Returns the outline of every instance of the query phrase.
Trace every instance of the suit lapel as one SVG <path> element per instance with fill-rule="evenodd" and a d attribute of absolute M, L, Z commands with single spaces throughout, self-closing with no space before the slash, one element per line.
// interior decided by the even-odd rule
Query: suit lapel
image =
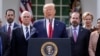
<path fill-rule="evenodd" d="M 56 36 L 58 32 L 58 28 L 59 24 L 55 19 L 54 21 L 54 25 L 53 32 L 53 36 L 51 37 L 56 37 L 55 34 Z"/>
<path fill-rule="evenodd" d="M 68 35 L 71 39 L 74 43 L 73 34 L 71 25 L 68 29 Z"/>
<path fill-rule="evenodd" d="M 70 26 L 68 30 L 69 31 L 68 35 L 70 36 L 68 37 L 73 37 L 73 35 L 72 28 Z"/>
<path fill-rule="evenodd" d="M 13 28 L 16 28 L 18 26 L 15 22 Z"/>
<path fill-rule="evenodd" d="M 22 28 L 21 26 L 22 31 L 21 31 L 23 36 L 24 36 L 24 39 L 27 40 L 30 38 L 30 35 L 35 33 L 35 27 L 34 29 L 31 25 L 30 27 L 30 34 L 28 38 L 26 39 L 24 35 L 23 26 Z"/>
<path fill-rule="evenodd" d="M 32 28 L 34 27 L 30 26 L 30 35 L 33 31 Z"/>
<path fill-rule="evenodd" d="M 83 30 L 84 29 L 80 26 L 79 25 L 79 30 L 77 40 L 77 41 L 81 40 L 79 39 L 82 38 Z"/>
<path fill-rule="evenodd" d="M 47 38 L 48 37 L 47 30 L 46 23 L 46 19 L 43 19 L 43 25 L 44 35 L 45 33 Z"/>
<path fill-rule="evenodd" d="M 16 26 L 15 22 L 13 28 L 17 27 Z"/>
<path fill-rule="evenodd" d="M 30 34 L 28 38 L 27 39 L 31 38 L 31 34 L 32 36 L 36 31 L 36 29 L 34 27 L 30 26 Z"/>
<path fill-rule="evenodd" d="M 22 34 L 23 39 L 26 40 L 24 34 L 23 28 L 22 25 L 20 30 Z"/>

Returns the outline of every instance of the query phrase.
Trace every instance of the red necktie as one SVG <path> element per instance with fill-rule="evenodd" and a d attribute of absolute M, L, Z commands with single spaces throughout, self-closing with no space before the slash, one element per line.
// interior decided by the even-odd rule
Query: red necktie
<path fill-rule="evenodd" d="M 47 37 L 52 38 L 53 29 L 52 28 L 52 22 L 49 22 L 49 36 Z"/>
<path fill-rule="evenodd" d="M 11 34 L 11 24 L 9 24 L 8 31 L 8 36 L 10 40 Z"/>

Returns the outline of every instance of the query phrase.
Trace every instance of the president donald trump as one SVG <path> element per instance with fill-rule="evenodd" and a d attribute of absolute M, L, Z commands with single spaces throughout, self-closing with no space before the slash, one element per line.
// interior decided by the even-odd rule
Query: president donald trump
<path fill-rule="evenodd" d="M 44 5 L 43 8 L 44 18 L 40 20 L 35 21 L 33 25 L 36 29 L 37 31 L 37 38 L 48 38 L 52 39 L 53 38 L 66 38 L 67 37 L 66 26 L 64 23 L 58 20 L 56 20 L 55 15 L 56 14 L 55 5 L 52 3 L 48 3 Z"/>

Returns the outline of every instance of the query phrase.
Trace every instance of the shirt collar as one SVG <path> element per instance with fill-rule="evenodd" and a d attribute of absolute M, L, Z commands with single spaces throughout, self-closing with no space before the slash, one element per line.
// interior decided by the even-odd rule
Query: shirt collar
<path fill-rule="evenodd" d="M 23 29 L 24 28 L 28 27 L 30 30 L 30 25 L 26 26 L 23 24 L 22 25 Z"/>
<path fill-rule="evenodd" d="M 49 22 L 49 19 L 47 17 L 46 20 L 47 21 Z M 55 20 L 53 17 L 52 22 Z"/>
<path fill-rule="evenodd" d="M 14 24 L 14 22 L 12 22 L 11 25 L 12 27 Z M 7 22 L 8 27 L 9 25 L 9 23 Z"/>
<path fill-rule="evenodd" d="M 79 24 L 77 27 L 76 25 L 76 30 L 80 29 L 79 28 Z M 73 25 L 72 27 L 73 31 L 75 28 Z"/>

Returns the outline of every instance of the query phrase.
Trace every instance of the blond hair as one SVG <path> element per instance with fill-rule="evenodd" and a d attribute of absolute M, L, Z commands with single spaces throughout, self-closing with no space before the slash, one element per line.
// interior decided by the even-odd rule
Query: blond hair
<path fill-rule="evenodd" d="M 84 20 L 86 16 L 91 16 L 92 21 L 93 19 L 93 15 L 89 12 L 85 12 L 84 14 L 83 12 L 82 19 L 83 20 Z"/>
<path fill-rule="evenodd" d="M 43 7 L 43 9 L 44 11 L 46 7 L 51 6 L 55 8 L 55 4 L 53 3 L 46 3 Z"/>

